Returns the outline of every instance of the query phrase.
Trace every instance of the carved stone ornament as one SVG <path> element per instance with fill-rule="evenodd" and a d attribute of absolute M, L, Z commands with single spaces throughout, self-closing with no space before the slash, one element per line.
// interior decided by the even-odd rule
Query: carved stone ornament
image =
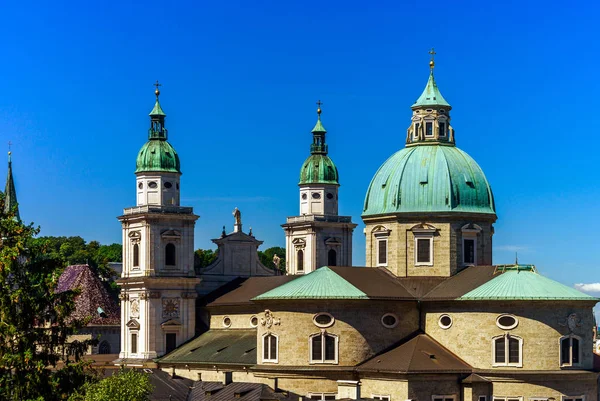
<path fill-rule="evenodd" d="M 180 298 L 162 298 L 162 318 L 178 318 L 180 314 Z"/>
<path fill-rule="evenodd" d="M 119 295 L 119 299 L 123 301 L 125 301 L 129 299 L 129 295 L 128 294 L 124 292 L 120 292 Z"/>
<path fill-rule="evenodd" d="M 135 298 L 130 301 L 130 316 L 133 317 L 139 317 L 140 310 L 139 299 Z"/>
<path fill-rule="evenodd" d="M 575 313 L 571 313 L 565 318 L 564 322 L 560 323 L 559 324 L 564 327 L 568 327 L 569 330 L 572 334 L 577 328 L 581 327 L 581 318 Z"/>
<path fill-rule="evenodd" d="M 264 313 L 264 317 L 260 319 L 261 326 L 262 325 L 268 327 L 266 328 L 270 328 L 274 325 L 280 325 L 281 322 L 279 318 L 274 317 L 271 311 L 267 309 Z"/>
<path fill-rule="evenodd" d="M 191 292 L 183 292 L 181 293 L 181 297 L 184 299 L 195 299 L 198 297 L 198 293 L 194 291 L 189 291 Z"/>

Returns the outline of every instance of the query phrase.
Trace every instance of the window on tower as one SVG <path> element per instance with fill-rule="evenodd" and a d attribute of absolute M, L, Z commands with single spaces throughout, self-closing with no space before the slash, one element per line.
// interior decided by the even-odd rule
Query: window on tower
<path fill-rule="evenodd" d="M 445 137 L 446 135 L 446 123 L 444 122 L 440 122 L 439 125 L 439 136 L 441 137 Z"/>
<path fill-rule="evenodd" d="M 139 267 L 139 246 L 138 244 L 134 244 L 133 247 L 133 267 Z"/>
<path fill-rule="evenodd" d="M 332 249 L 331 248 L 328 252 L 328 266 L 337 266 L 337 254 L 336 250 Z"/>
<path fill-rule="evenodd" d="M 388 251 L 387 246 L 387 238 L 382 238 L 384 239 L 378 239 L 377 242 L 377 265 L 380 266 L 387 266 L 387 255 Z"/>
<path fill-rule="evenodd" d="M 303 272 L 304 270 L 304 251 L 302 250 L 298 250 L 297 255 L 297 271 L 299 272 Z"/>
<path fill-rule="evenodd" d="M 136 354 L 137 352 L 137 333 L 131 333 L 131 352 L 132 354 Z"/>
<path fill-rule="evenodd" d="M 415 265 L 433 265 L 433 236 L 429 237 L 415 237 Z"/>
<path fill-rule="evenodd" d="M 176 248 L 174 244 L 170 243 L 166 245 L 165 252 L 165 264 L 168 266 L 176 266 Z"/>
<path fill-rule="evenodd" d="M 571 334 L 571 335 L 561 338 L 560 343 L 561 367 L 570 366 L 576 366 L 580 364 L 581 356 L 580 342 L 580 338 Z"/>
<path fill-rule="evenodd" d="M 425 136 L 428 137 L 432 137 L 433 135 L 433 122 L 426 122 L 425 125 L 426 125 L 425 130 Z"/>

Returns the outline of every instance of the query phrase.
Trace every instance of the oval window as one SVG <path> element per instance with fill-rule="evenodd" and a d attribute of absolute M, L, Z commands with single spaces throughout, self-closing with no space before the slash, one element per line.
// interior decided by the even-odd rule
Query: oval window
<path fill-rule="evenodd" d="M 256 316 L 252 316 L 250 319 L 250 323 L 251 327 L 257 327 L 258 325 L 258 318 Z"/>
<path fill-rule="evenodd" d="M 383 315 L 381 319 L 381 322 L 384 327 L 388 328 L 392 328 L 396 327 L 399 321 L 399 320 L 396 315 L 395 315 L 391 313 L 386 313 L 388 314 Z"/>
<path fill-rule="evenodd" d="M 312 193 L 312 198 L 315 199 L 320 199 L 321 197 L 320 193 Z"/>
<path fill-rule="evenodd" d="M 168 189 L 172 188 L 172 183 L 170 182 L 165 182 L 164 185 L 164 187 Z"/>
<path fill-rule="evenodd" d="M 498 327 L 504 330 L 509 330 L 514 328 L 518 325 L 518 321 L 514 316 L 510 315 L 500 315 L 497 319 L 496 323 Z"/>
<path fill-rule="evenodd" d="M 230 318 L 226 316 L 226 317 L 223 318 L 223 326 L 226 327 L 230 327 L 232 323 Z"/>
<path fill-rule="evenodd" d="M 307 194 L 305 193 L 304 192 L 301 196 L 302 199 L 305 200 L 307 199 Z"/>
<path fill-rule="evenodd" d="M 158 186 L 156 182 L 152 181 L 148 183 L 148 187 L 152 189 L 158 188 L 156 187 Z"/>
<path fill-rule="evenodd" d="M 335 320 L 333 316 L 331 314 L 327 313 L 318 313 L 313 317 L 313 321 L 316 326 L 321 327 L 328 327 L 332 326 Z"/>
<path fill-rule="evenodd" d="M 333 199 L 334 195 L 331 193 L 327 193 L 327 199 Z"/>
<path fill-rule="evenodd" d="M 439 326 L 443 329 L 447 329 L 451 327 L 453 322 L 451 317 L 449 315 L 445 314 L 443 315 L 441 315 L 438 322 Z"/>
<path fill-rule="evenodd" d="M 140 189 L 143 189 L 143 184 L 141 181 L 138 185 L 139 190 Z"/>

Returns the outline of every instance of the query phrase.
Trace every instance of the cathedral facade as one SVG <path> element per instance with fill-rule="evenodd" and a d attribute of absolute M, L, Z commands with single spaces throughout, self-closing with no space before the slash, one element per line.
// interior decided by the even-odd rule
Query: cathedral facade
<path fill-rule="evenodd" d="M 338 216 L 339 172 L 328 153 L 320 107 L 308 158 L 301 167 L 299 186 L 299 214 L 285 221 L 287 275 L 260 264 L 255 253 L 261 242 L 242 230 L 241 215 L 235 214 L 234 232 L 213 240 L 219 246 L 219 258 L 210 266 L 197 272 L 193 265 L 194 226 L 198 217 L 191 208 L 180 206 L 180 161 L 167 136 L 165 117 L 158 99 L 150 115 L 149 138 L 137 157 L 136 204 L 119 216 L 123 230 L 123 272 L 121 280 L 121 352 L 116 364 L 157 368 L 193 380 L 206 399 L 237 383 L 257 383 L 271 388 L 268 399 L 307 398 L 315 400 L 353 399 L 441 401 L 598 401 L 598 388 L 593 309 L 597 299 L 542 276 L 533 265 L 492 265 L 492 240 L 497 216 L 491 187 L 478 163 L 458 147 L 450 116 L 451 108 L 435 83 L 433 59 L 426 88 L 411 108 L 413 112 L 406 135 L 406 146 L 392 155 L 375 174 L 367 190 L 362 215 L 366 240 L 366 267 L 352 267 L 352 237 L 355 226 L 350 216 Z M 234 397 L 242 398 L 247 394 L 240 390 Z"/>

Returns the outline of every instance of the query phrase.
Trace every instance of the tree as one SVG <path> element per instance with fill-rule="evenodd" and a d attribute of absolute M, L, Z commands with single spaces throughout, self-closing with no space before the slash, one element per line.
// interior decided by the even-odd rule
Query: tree
<path fill-rule="evenodd" d="M 122 368 L 119 372 L 96 383 L 91 383 L 84 387 L 83 394 L 77 394 L 68 399 L 70 401 L 103 401 L 107 400 L 116 401 L 145 401 L 150 400 L 150 396 L 153 390 L 153 386 L 150 382 L 147 374 L 134 370 L 126 370 Z"/>
<path fill-rule="evenodd" d="M 197 249 L 194 254 L 194 266 L 197 271 L 210 265 L 217 258 L 218 254 L 218 250 L 211 250 Z"/>
<path fill-rule="evenodd" d="M 32 238 L 39 232 L 39 228 L 21 223 L 15 216 L 16 207 L 11 213 L 4 213 L 4 198 L 0 194 L 0 400 L 45 400 L 50 401 L 64 399 L 76 388 L 83 385 L 89 379 L 88 366 L 80 359 L 92 341 L 68 342 L 69 337 L 86 323 L 71 318 L 76 293 L 72 291 L 55 292 L 61 266 L 60 260 L 47 253 Z"/>
<path fill-rule="evenodd" d="M 275 254 L 280 258 L 279 269 L 284 275 L 286 271 L 286 262 L 285 258 L 286 252 L 285 248 L 279 247 L 272 247 L 267 249 L 263 252 L 264 251 L 258 251 L 259 258 L 262 264 L 269 268 L 276 269 L 276 267 L 273 261 Z"/>

